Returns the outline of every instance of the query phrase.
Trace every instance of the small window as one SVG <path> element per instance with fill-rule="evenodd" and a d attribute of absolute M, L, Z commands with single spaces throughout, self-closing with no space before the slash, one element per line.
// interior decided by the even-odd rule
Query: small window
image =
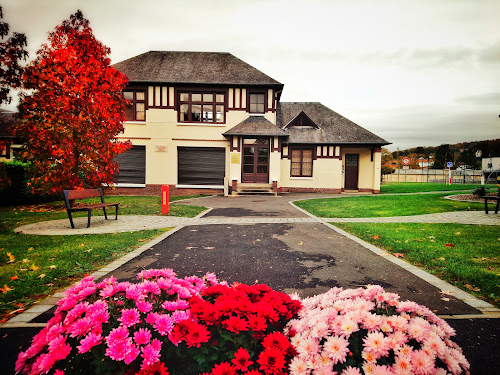
<path fill-rule="evenodd" d="M 145 100 L 146 102 L 145 92 L 141 90 L 142 91 L 123 91 L 123 97 L 129 101 L 129 104 L 125 111 L 125 116 L 127 121 L 145 121 L 146 105 Z"/>
<path fill-rule="evenodd" d="M 250 93 L 249 96 L 249 112 L 252 113 L 265 113 L 265 94 L 263 93 Z"/>
<path fill-rule="evenodd" d="M 291 172 L 291 177 L 312 177 L 313 155 L 313 149 L 292 149 Z"/>

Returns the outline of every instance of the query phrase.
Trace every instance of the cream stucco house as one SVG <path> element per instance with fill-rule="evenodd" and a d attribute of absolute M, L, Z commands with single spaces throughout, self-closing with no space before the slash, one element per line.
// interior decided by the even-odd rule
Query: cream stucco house
<path fill-rule="evenodd" d="M 378 193 L 380 189 L 381 165 L 381 147 L 389 143 L 319 103 L 281 102 L 282 84 L 229 53 L 177 52 L 151 51 L 118 63 L 113 66 L 129 77 L 129 83 L 123 94 L 132 103 L 126 113 L 125 132 L 120 138 L 130 140 L 134 146 L 131 151 L 119 156 L 120 168 L 117 186 L 119 192 L 150 194 L 158 193 L 162 185 L 169 185 L 171 194 L 206 191 L 221 193 L 225 187 L 233 192 L 259 188 L 279 192 L 321 192 L 338 193 L 348 190 Z"/>

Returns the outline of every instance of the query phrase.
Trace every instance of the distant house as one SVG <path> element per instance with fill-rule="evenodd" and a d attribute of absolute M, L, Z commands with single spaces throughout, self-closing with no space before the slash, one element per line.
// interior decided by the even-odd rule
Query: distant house
<path fill-rule="evenodd" d="M 5 145 L 2 152 L 0 154 L 0 161 L 9 161 L 13 159 L 13 150 L 21 146 L 19 140 L 13 136 L 13 129 L 17 121 L 14 116 L 15 113 L 11 112 L 0 112 L 0 142 Z"/>
<path fill-rule="evenodd" d="M 129 82 L 123 94 L 131 103 L 126 113 L 125 132 L 118 138 L 131 141 L 134 147 L 128 152 L 119 156 L 120 168 L 117 187 L 121 191 L 125 190 L 146 194 L 158 192 L 162 185 L 169 185 L 173 195 L 187 191 L 220 192 L 226 186 L 235 191 L 243 188 L 262 186 L 274 191 L 291 192 L 318 192 L 339 193 L 347 190 L 378 193 L 380 189 L 381 147 L 388 142 L 319 103 L 280 102 L 284 85 L 229 53 L 183 52 L 151 51 L 118 63 L 113 66 L 129 77 Z"/>

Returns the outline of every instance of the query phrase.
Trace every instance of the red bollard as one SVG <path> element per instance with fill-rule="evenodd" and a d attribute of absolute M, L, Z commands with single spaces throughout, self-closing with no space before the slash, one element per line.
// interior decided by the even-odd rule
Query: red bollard
<path fill-rule="evenodd" d="M 163 185 L 162 188 L 162 203 L 161 205 L 162 209 L 162 213 L 163 215 L 168 214 L 169 210 L 169 186 L 167 185 Z"/>

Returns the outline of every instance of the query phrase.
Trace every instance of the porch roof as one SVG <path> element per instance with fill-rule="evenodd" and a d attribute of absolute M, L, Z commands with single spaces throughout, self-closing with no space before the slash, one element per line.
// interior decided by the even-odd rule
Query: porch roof
<path fill-rule="evenodd" d="M 222 134 L 225 136 L 241 135 L 252 136 L 288 136 L 288 132 L 280 128 L 262 116 L 251 116 L 246 119 L 224 133 Z"/>

